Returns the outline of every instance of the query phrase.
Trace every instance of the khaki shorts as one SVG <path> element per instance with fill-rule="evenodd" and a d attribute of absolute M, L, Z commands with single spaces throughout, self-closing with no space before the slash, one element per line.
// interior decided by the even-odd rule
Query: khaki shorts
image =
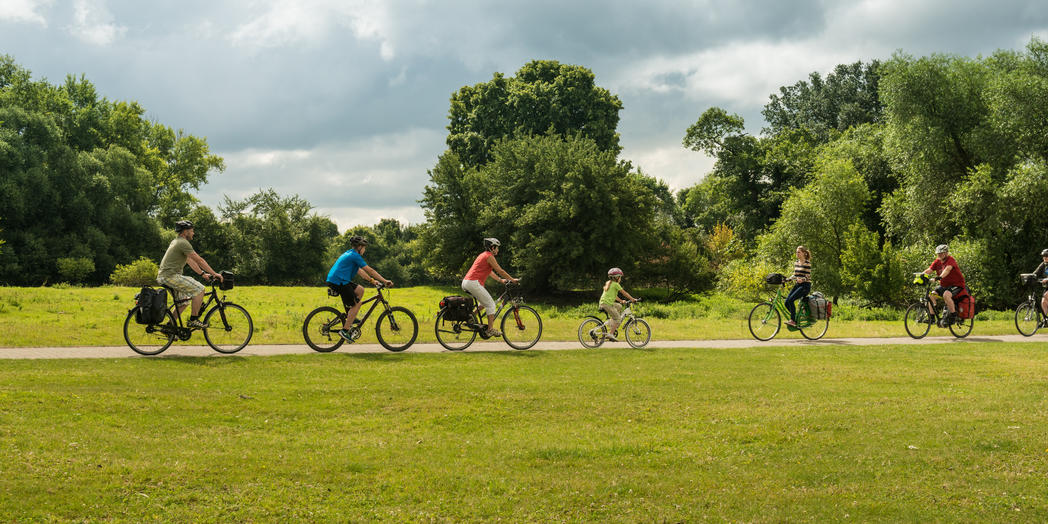
<path fill-rule="evenodd" d="M 606 312 L 609 316 L 610 320 L 617 323 L 621 321 L 623 308 L 622 304 L 615 302 L 617 303 L 608 304 L 602 303 L 599 305 L 600 309 Z"/>
<path fill-rule="evenodd" d="M 176 291 L 174 299 L 177 301 L 187 300 L 203 292 L 205 289 L 204 285 L 193 279 L 182 275 L 176 275 L 168 277 L 162 277 L 158 276 L 157 282 Z"/>

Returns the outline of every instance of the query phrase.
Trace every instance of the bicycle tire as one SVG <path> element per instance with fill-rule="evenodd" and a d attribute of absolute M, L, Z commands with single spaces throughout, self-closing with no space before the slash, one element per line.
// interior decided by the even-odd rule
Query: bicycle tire
<path fill-rule="evenodd" d="M 596 348 L 601 346 L 605 340 L 606 332 L 606 327 L 602 321 L 597 317 L 593 316 L 587 316 L 580 324 L 578 328 L 578 336 L 580 343 L 586 348 Z"/>
<path fill-rule="evenodd" d="M 1027 337 L 1033 336 L 1039 330 L 1040 324 L 1040 316 L 1037 307 L 1031 302 L 1026 302 L 1016 307 L 1015 318 L 1015 325 L 1020 334 Z"/>
<path fill-rule="evenodd" d="M 139 307 L 135 306 L 128 314 L 125 320 L 123 331 L 125 341 L 132 350 L 141 355 L 150 356 L 159 354 L 169 348 L 176 338 L 174 332 L 166 334 L 156 331 L 159 326 L 155 324 L 144 325 L 136 323 L 134 318 Z M 165 317 L 169 326 L 177 325 L 172 311 L 166 310 Z M 155 342 L 149 345 L 148 342 Z M 139 336 L 143 337 L 139 341 Z"/>
<path fill-rule="evenodd" d="M 203 321 L 209 326 L 202 329 L 206 341 L 215 351 L 226 354 L 236 353 L 245 347 L 251 340 L 253 333 L 253 320 L 245 308 L 236 304 L 227 302 L 222 305 L 216 305 L 209 310 Z"/>
<path fill-rule="evenodd" d="M 810 306 L 806 303 L 800 305 L 800 307 L 805 309 L 808 320 L 807 326 L 802 326 L 798 323 L 798 329 L 804 338 L 810 340 L 819 340 L 825 335 L 828 330 L 829 322 L 829 318 L 819 319 L 815 319 L 810 310 Z"/>
<path fill-rule="evenodd" d="M 624 334 L 627 342 L 631 347 L 639 349 L 644 347 L 650 342 L 651 336 L 651 330 L 650 326 L 645 320 L 638 318 L 634 318 L 627 322 L 623 329 Z"/>
<path fill-rule="evenodd" d="M 309 313 L 304 321 L 302 331 L 305 341 L 313 350 L 323 353 L 331 352 L 342 346 L 345 341 L 338 333 L 345 320 L 345 314 L 334 307 L 322 306 Z"/>
<path fill-rule="evenodd" d="M 445 310 L 441 310 L 436 317 L 434 328 L 437 341 L 446 349 L 450 351 L 460 351 L 464 350 L 474 342 L 477 336 L 477 331 L 463 325 L 467 323 L 460 321 L 444 321 Z M 448 327 L 443 325 L 448 323 Z"/>
<path fill-rule="evenodd" d="M 908 335 L 914 339 L 920 339 L 926 336 L 930 330 L 931 326 L 930 322 L 931 318 L 926 305 L 918 302 L 910 305 L 907 309 L 904 316 L 904 327 Z"/>
<path fill-rule="evenodd" d="M 504 341 L 513 348 L 519 350 L 526 350 L 531 348 L 540 340 L 543 328 L 541 318 L 535 309 L 527 306 L 512 307 L 503 316 L 500 325 Z M 513 322 L 508 322 L 511 318 Z"/>
<path fill-rule="evenodd" d="M 414 314 L 405 307 L 393 307 L 382 313 L 377 320 L 375 327 L 377 339 L 383 347 L 392 352 L 401 352 L 410 347 L 416 340 L 418 333 L 418 323 Z M 394 342 L 391 337 L 395 335 L 406 337 L 406 342 Z"/>
<path fill-rule="evenodd" d="M 782 321 L 779 313 L 770 302 L 762 302 L 753 307 L 748 317 L 748 325 L 750 333 L 756 339 L 762 341 L 766 341 L 770 340 L 776 336 L 781 328 Z"/>
<path fill-rule="evenodd" d="M 965 338 L 970 334 L 974 326 L 974 317 L 970 319 L 959 319 L 948 326 L 951 333 L 957 338 Z"/>

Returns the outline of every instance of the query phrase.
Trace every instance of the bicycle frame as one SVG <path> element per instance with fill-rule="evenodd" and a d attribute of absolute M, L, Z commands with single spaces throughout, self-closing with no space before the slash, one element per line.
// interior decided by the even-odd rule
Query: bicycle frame
<path fill-rule="evenodd" d="M 176 330 L 176 334 L 181 340 L 185 341 L 189 339 L 194 328 L 187 328 L 181 318 L 181 312 L 178 307 L 178 305 L 193 301 L 191 296 L 190 298 L 173 300 L 172 304 L 167 311 L 170 312 L 175 319 L 177 324 L 173 326 Z M 211 292 L 205 293 L 206 301 L 203 302 L 197 314 L 203 314 L 213 304 L 219 305 L 220 309 L 220 316 L 225 323 L 226 321 L 224 307 L 226 303 L 226 295 L 223 295 L 221 299 L 218 298 L 218 293 L 215 282 L 211 281 Z M 165 286 L 161 286 L 170 293 L 175 292 L 172 288 Z M 162 328 L 161 332 L 165 332 Z"/>
<path fill-rule="evenodd" d="M 797 301 L 798 303 L 796 309 L 796 317 L 795 321 L 798 327 L 808 327 L 814 324 L 814 319 L 811 318 L 810 309 L 806 301 L 803 297 Z M 792 318 L 785 305 L 786 292 L 785 294 L 786 283 L 782 283 L 776 290 L 775 296 L 769 300 L 775 310 L 784 318 L 788 319 Z M 768 321 L 771 317 L 771 309 L 763 320 Z M 787 329 L 793 330 L 798 328 L 787 325 Z"/>
<path fill-rule="evenodd" d="M 360 300 L 360 308 L 362 311 L 364 305 L 370 302 L 372 303 L 365 314 L 361 316 L 359 310 L 356 319 L 361 324 L 367 321 L 367 320 L 379 304 L 383 305 L 382 311 L 384 312 L 389 310 L 391 306 L 389 306 L 388 299 L 382 294 L 383 290 L 389 291 L 384 286 L 376 288 L 377 290 L 376 294 L 365 300 Z M 348 316 L 348 310 L 344 313 Z"/>
<path fill-rule="evenodd" d="M 501 315 L 506 305 L 510 305 L 514 312 L 514 319 L 518 327 L 524 329 L 516 307 L 523 303 L 523 299 L 519 297 L 508 298 L 510 286 L 515 284 L 504 284 L 504 288 L 501 294 L 495 301 L 498 305 L 497 309 L 494 313 L 485 312 L 485 315 L 489 314 L 497 318 Z M 481 307 L 479 301 L 472 312 L 472 317 L 475 322 L 465 324 L 464 328 L 483 334 L 487 324 L 480 312 Z"/>

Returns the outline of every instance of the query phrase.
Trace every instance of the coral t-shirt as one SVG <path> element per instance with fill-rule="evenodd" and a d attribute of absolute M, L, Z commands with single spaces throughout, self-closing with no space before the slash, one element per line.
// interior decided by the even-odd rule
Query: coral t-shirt
<path fill-rule="evenodd" d="M 491 251 L 486 251 L 477 256 L 477 257 L 463 280 L 475 280 L 479 282 L 483 285 L 493 271 L 493 267 L 488 259 L 493 259 L 494 255 Z"/>

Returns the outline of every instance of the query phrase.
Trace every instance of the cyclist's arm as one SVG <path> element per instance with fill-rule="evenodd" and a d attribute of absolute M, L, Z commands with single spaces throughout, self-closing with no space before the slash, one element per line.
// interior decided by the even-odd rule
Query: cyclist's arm
<path fill-rule="evenodd" d="M 375 270 L 370 266 L 365 266 L 358 270 L 358 275 L 369 281 L 374 284 L 376 280 L 380 280 L 384 282 L 386 286 L 392 286 L 393 282 L 384 278 Z"/>
<path fill-rule="evenodd" d="M 940 276 L 941 279 L 944 279 L 952 270 L 953 266 L 951 266 L 947 265 Z"/>
<path fill-rule="evenodd" d="M 622 294 L 626 296 L 629 301 L 635 301 L 637 300 L 628 293 L 628 292 L 623 289 L 619 292 Z"/>
<path fill-rule="evenodd" d="M 497 273 L 501 275 L 506 279 L 516 282 L 520 280 L 512 277 L 504 270 L 500 266 L 493 256 L 487 259 L 488 262 L 494 270 Z"/>
<path fill-rule="evenodd" d="M 194 269 L 201 269 L 214 276 L 219 278 L 220 282 L 224 280 L 219 274 L 208 265 L 206 261 L 195 252 L 191 252 L 187 257 L 187 263 L 191 264 L 195 263 L 197 267 Z"/>

